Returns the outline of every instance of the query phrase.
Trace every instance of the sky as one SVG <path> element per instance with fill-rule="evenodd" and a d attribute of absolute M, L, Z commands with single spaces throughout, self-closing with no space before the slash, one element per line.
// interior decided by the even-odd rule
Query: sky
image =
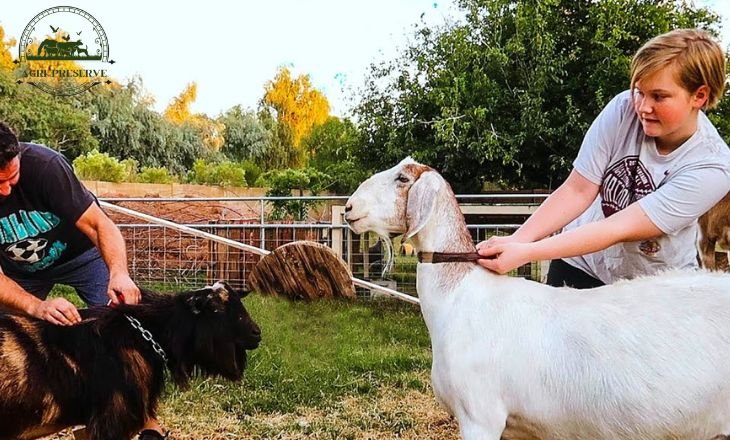
<path fill-rule="evenodd" d="M 186 6 L 187 2 L 160 0 L 113 2 L 78 0 L 58 3 L 31 0 L 18 2 L 0 12 L 0 22 L 8 36 L 18 39 L 31 18 L 45 9 L 63 4 L 80 8 L 92 15 L 102 26 L 108 38 L 110 58 L 116 62 L 110 69 L 110 76 L 122 80 L 138 74 L 142 77 L 145 90 L 156 98 L 155 109 L 161 110 L 192 81 L 197 82 L 197 99 L 191 110 L 215 116 L 238 103 L 245 108 L 256 108 L 264 92 L 265 83 L 273 78 L 280 66 L 288 66 L 294 75 L 308 74 L 314 86 L 328 96 L 334 115 L 346 115 L 351 90 L 360 86 L 371 63 L 394 57 L 399 47 L 403 47 L 422 13 L 426 22 L 436 24 L 443 23 L 454 6 L 435 0 L 247 0 L 237 2 L 213 0 L 195 2 L 195 6 Z"/>
<path fill-rule="evenodd" d="M 431 25 L 439 25 L 459 15 L 451 0 L 246 0 L 235 2 L 224 0 L 207 0 L 188 7 L 185 2 L 166 0 L 128 0 L 124 2 L 100 2 L 96 0 L 79 0 L 61 3 L 29 0 L 15 3 L 0 13 L 0 23 L 8 36 L 19 39 L 27 23 L 38 13 L 48 8 L 64 4 L 85 10 L 101 24 L 109 40 L 109 55 L 116 63 L 108 69 L 110 76 L 122 81 L 136 75 L 142 76 L 145 91 L 155 98 L 155 109 L 161 111 L 191 82 L 197 82 L 197 99 L 191 110 L 215 117 L 236 104 L 254 110 L 264 93 L 265 82 L 273 79 L 280 66 L 288 66 L 294 75 L 308 74 L 314 87 L 323 92 L 330 102 L 332 114 L 346 117 L 350 108 L 352 93 L 362 86 L 370 64 L 394 58 L 407 44 L 415 24 L 422 20 Z M 696 0 L 696 4 L 710 7 L 723 17 L 723 47 L 730 47 L 730 0 Z"/>

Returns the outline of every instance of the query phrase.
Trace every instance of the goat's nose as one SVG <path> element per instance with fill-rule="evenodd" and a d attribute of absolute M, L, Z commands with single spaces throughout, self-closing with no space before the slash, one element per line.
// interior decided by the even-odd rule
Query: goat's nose
<path fill-rule="evenodd" d="M 353 203 L 349 202 L 345 205 L 345 212 L 347 213 L 351 211 L 352 209 L 352 204 Z"/>

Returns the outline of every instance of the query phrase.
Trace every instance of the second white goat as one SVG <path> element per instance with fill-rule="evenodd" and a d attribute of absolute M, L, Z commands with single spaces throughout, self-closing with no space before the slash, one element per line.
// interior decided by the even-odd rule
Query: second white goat
<path fill-rule="evenodd" d="M 496 275 L 473 263 L 417 264 L 417 288 L 432 344 L 432 385 L 437 398 L 458 420 L 462 439 L 557 439 L 708 440 L 730 434 L 730 276 L 702 271 L 667 273 L 583 291 L 552 287 L 519 278 Z M 476 251 L 451 188 L 437 172 L 408 158 L 391 169 L 378 173 L 362 183 L 346 204 L 346 219 L 356 234 L 371 230 L 382 236 L 405 234 L 420 252 L 471 252 Z"/>

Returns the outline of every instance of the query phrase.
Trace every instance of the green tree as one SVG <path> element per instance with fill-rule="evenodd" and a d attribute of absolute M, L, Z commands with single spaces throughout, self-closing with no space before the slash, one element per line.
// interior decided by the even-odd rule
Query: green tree
<path fill-rule="evenodd" d="M 270 188 L 265 195 L 272 197 L 287 197 L 292 196 L 292 192 L 298 192 L 299 197 L 303 195 L 305 190 L 310 191 L 312 195 L 317 195 L 325 188 L 331 177 L 312 168 L 296 169 L 273 170 L 263 174 L 257 182 L 257 186 L 266 186 Z M 310 200 L 276 200 L 271 202 L 273 206 L 270 216 L 273 219 L 279 220 L 288 216 L 298 221 L 306 219 L 309 209 L 318 202 Z"/>
<path fill-rule="evenodd" d="M 96 180 L 114 182 L 131 182 L 135 181 L 137 163 L 132 159 L 126 159 L 122 161 L 105 153 L 100 153 L 97 149 L 85 154 L 77 157 L 73 162 L 74 171 L 79 178 L 89 180 Z"/>
<path fill-rule="evenodd" d="M 140 79 L 135 78 L 123 86 L 117 86 L 110 89 L 92 90 L 87 99 L 91 114 L 93 135 L 99 140 L 99 149 L 114 156 L 132 158 L 144 167 L 166 167 L 174 174 L 181 174 L 190 169 L 196 159 L 209 153 L 203 141 L 203 134 L 195 125 L 184 123 L 178 125 L 167 120 L 151 108 L 152 101 L 142 93 L 143 87 Z"/>
<path fill-rule="evenodd" d="M 628 87 L 628 68 L 632 54 L 651 37 L 678 27 L 700 27 L 714 32 L 719 20 L 717 15 L 682 0 L 651 1 L 647 0 L 461 0 L 457 3 L 465 13 L 464 21 L 437 30 L 418 25 L 414 43 L 397 58 L 372 67 L 362 98 L 356 109 L 365 144 L 358 154 L 360 161 L 370 168 L 386 168 L 409 154 L 439 169 L 458 191 L 478 191 L 485 181 L 519 187 L 554 187 L 566 178 L 587 128 L 603 106 L 616 94 Z M 729 117 L 726 106 L 722 118 Z"/>
<path fill-rule="evenodd" d="M 225 127 L 223 136 L 225 141 L 221 151 L 229 158 L 236 161 L 250 160 L 255 163 L 267 163 L 267 158 L 271 152 L 273 139 L 272 134 L 253 111 L 246 111 L 238 105 L 231 108 L 221 115 L 217 121 Z"/>
<path fill-rule="evenodd" d="M 269 134 L 270 144 L 264 155 L 260 157 L 257 163 L 264 169 L 269 170 L 301 167 L 305 160 L 303 148 L 293 148 L 292 131 L 288 126 L 277 121 L 269 111 L 262 110 L 258 112 L 259 120 Z"/>
<path fill-rule="evenodd" d="M 219 163 L 210 163 L 198 158 L 195 162 L 189 174 L 189 179 L 190 183 L 219 185 L 224 186 L 246 186 L 245 170 L 240 166 L 230 161 L 223 161 Z"/>
<path fill-rule="evenodd" d="M 167 184 L 176 182 L 177 180 L 175 176 L 171 175 L 168 169 L 163 167 L 143 167 L 137 177 L 136 182 L 147 183 Z"/>
<path fill-rule="evenodd" d="M 42 144 L 61 152 L 71 160 L 98 147 L 98 142 L 92 134 L 90 117 L 89 113 L 79 101 L 72 97 L 56 97 L 24 84 L 17 85 L 11 71 L 0 69 L 0 120 L 4 120 L 15 130 L 22 141 L 29 141 Z"/>
<path fill-rule="evenodd" d="M 303 140 L 303 148 L 307 151 L 310 158 L 309 166 L 330 176 L 331 180 L 326 184 L 327 190 L 339 194 L 349 194 L 369 175 L 371 170 L 366 169 L 358 162 L 356 154 L 362 147 L 362 140 L 358 129 L 350 120 L 330 117 L 326 122 L 313 128 L 309 136 Z"/>

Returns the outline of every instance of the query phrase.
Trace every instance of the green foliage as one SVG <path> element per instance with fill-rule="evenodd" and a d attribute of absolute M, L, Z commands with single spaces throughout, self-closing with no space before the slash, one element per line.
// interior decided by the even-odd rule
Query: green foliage
<path fill-rule="evenodd" d="M 305 190 L 310 191 L 312 195 L 316 195 L 326 187 L 327 183 L 331 181 L 331 177 L 326 174 L 312 168 L 296 169 L 273 170 L 263 174 L 257 181 L 257 186 L 266 186 L 270 187 L 265 196 L 274 197 L 291 197 L 293 191 L 298 191 L 298 195 L 302 196 Z M 271 202 L 273 206 L 271 214 L 272 219 L 279 220 L 289 216 L 297 221 L 304 220 L 307 216 L 309 208 L 313 206 L 318 202 L 311 200 L 276 200 Z"/>
<path fill-rule="evenodd" d="M 188 175 L 188 182 L 198 184 L 208 184 L 226 186 L 246 186 L 245 170 L 236 163 L 229 161 L 225 161 L 218 163 L 209 163 L 202 159 L 197 159 L 193 165 L 192 169 Z"/>
<path fill-rule="evenodd" d="M 120 161 L 106 153 L 101 153 L 96 149 L 84 155 L 78 156 L 73 162 L 73 167 L 76 174 L 80 179 L 105 181 L 114 182 L 130 182 L 134 181 L 137 167 L 137 163 L 132 159 L 128 159 Z"/>
<path fill-rule="evenodd" d="M 262 170 L 255 162 L 248 160 L 240 162 L 239 166 L 244 172 L 246 180 L 248 186 L 254 186 L 256 182 L 262 174 Z"/>
<path fill-rule="evenodd" d="M 191 167 L 195 159 L 205 154 L 204 135 L 200 127 L 185 123 L 180 125 L 172 124 L 151 108 L 152 100 L 142 94 L 141 80 L 135 78 L 125 86 L 115 86 L 109 89 L 93 89 L 88 99 L 92 114 L 92 132 L 99 141 L 99 150 L 120 157 L 134 158 L 141 166 L 154 167 L 165 167 L 177 174 L 182 174 Z"/>
<path fill-rule="evenodd" d="M 0 120 L 6 121 L 16 132 L 21 141 L 40 143 L 61 152 L 70 159 L 98 147 L 98 141 L 92 136 L 90 116 L 84 105 L 74 97 L 56 97 L 25 84 L 20 85 L 16 84 L 12 72 L 0 68 Z"/>
<path fill-rule="evenodd" d="M 303 142 L 303 146 L 310 156 L 309 166 L 329 175 L 331 179 L 326 185 L 328 190 L 337 194 L 351 194 L 359 184 L 371 173 L 357 162 L 357 152 L 362 146 L 362 141 L 357 127 L 348 119 L 342 120 L 336 117 L 331 117 L 324 123 L 314 127 L 311 133 Z"/>
<path fill-rule="evenodd" d="M 168 169 L 163 167 L 143 167 L 137 177 L 137 181 L 143 183 L 148 183 L 167 184 L 176 182 L 177 180 L 175 176 L 171 175 Z"/>
<path fill-rule="evenodd" d="M 229 158 L 236 161 L 251 161 L 258 164 L 268 163 L 272 147 L 272 134 L 260 120 L 255 113 L 244 110 L 238 105 L 231 108 L 218 118 L 217 122 L 222 123 L 225 127 L 223 135 L 225 142 L 221 151 Z"/>
<path fill-rule="evenodd" d="M 457 3 L 465 13 L 465 20 L 439 29 L 418 26 L 413 44 L 394 60 L 373 66 L 356 113 L 366 146 L 358 150 L 358 158 L 366 168 L 377 169 L 387 168 L 408 154 L 439 169 L 458 191 L 478 191 L 485 181 L 523 187 L 554 187 L 566 177 L 588 127 L 603 106 L 616 94 L 628 87 L 628 68 L 631 56 L 648 39 L 673 28 L 684 27 L 717 28 L 718 16 L 682 0 L 653 1 L 645 0 L 545 0 L 539 1 L 461 0 Z M 730 117 L 725 106 L 721 119 Z"/>
<path fill-rule="evenodd" d="M 268 108 L 262 108 L 258 113 L 259 120 L 270 134 L 270 146 L 266 154 L 256 163 L 266 170 L 279 169 L 291 167 L 296 167 L 303 162 L 304 155 L 304 150 L 294 148 L 293 143 L 293 135 L 291 129 L 285 124 L 279 123 Z"/>

